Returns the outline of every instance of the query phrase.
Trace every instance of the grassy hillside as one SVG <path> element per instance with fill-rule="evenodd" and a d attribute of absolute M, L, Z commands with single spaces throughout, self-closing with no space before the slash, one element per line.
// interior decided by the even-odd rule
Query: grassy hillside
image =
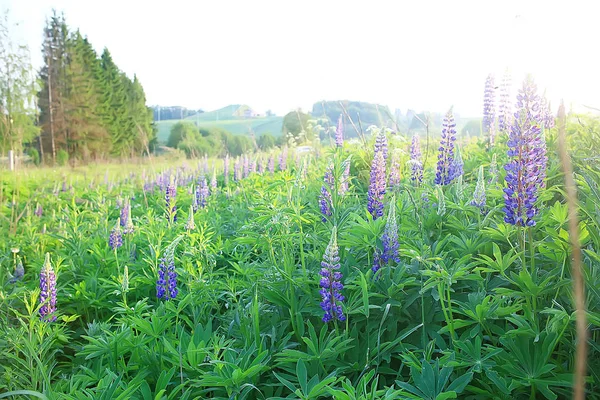
<path fill-rule="evenodd" d="M 233 134 L 248 134 L 251 132 L 258 136 L 264 133 L 269 133 L 275 136 L 281 135 L 283 117 L 277 116 L 253 118 L 240 118 L 231 116 L 238 109 L 239 105 L 231 105 L 217 110 L 194 115 L 188 117 L 183 120 L 192 122 L 201 127 L 217 127 L 225 130 Z M 165 120 L 156 122 L 158 130 L 158 138 L 159 142 L 166 142 L 173 125 L 181 120 Z"/>

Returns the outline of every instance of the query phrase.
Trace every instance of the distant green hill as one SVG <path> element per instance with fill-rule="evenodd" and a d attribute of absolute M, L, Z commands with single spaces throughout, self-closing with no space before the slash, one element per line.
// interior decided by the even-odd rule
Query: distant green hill
<path fill-rule="evenodd" d="M 283 118 L 278 116 L 262 117 L 239 117 L 234 114 L 240 109 L 241 105 L 230 105 L 217 110 L 188 116 L 184 120 L 194 123 L 199 127 L 217 127 L 225 130 L 233 134 L 250 134 L 251 131 L 257 136 L 265 133 L 269 133 L 275 136 L 281 135 Z M 158 140 L 163 143 L 167 141 L 172 126 L 181 120 L 165 120 L 155 122 L 158 129 Z"/>

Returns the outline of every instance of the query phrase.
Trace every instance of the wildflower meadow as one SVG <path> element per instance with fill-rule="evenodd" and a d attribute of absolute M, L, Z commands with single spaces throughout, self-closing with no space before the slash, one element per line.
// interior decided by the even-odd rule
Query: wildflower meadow
<path fill-rule="evenodd" d="M 454 112 L 450 106 L 438 131 L 400 132 L 383 127 L 357 128 L 350 141 L 341 115 L 329 138 L 300 152 L 293 143 L 266 151 L 248 151 L 244 155 L 171 161 L 160 157 L 138 164 L 99 164 L 75 168 L 30 167 L 0 174 L 0 398 L 85 399 L 428 399 L 600 399 L 600 121 L 549 104 L 530 75 L 519 84 L 517 93 L 510 93 L 508 76 L 496 81 L 492 74 L 482 86 L 483 112 L 482 135 L 471 137 L 458 132 Z"/>

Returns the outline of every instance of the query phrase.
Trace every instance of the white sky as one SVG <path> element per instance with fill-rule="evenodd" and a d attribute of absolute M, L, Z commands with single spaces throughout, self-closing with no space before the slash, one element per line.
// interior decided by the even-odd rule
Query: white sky
<path fill-rule="evenodd" d="M 600 73 L 598 52 L 600 41 L 600 0 L 543 1 L 460 1 L 395 1 L 271 0 L 239 1 L 225 0 L 171 1 L 105 0 L 0 0 L 0 9 L 9 9 L 11 20 L 19 23 L 19 37 L 30 46 L 35 67 L 41 64 L 40 50 L 44 21 L 54 8 L 65 13 L 67 23 L 72 29 L 79 28 L 100 52 L 106 45 L 119 67 L 131 76 L 136 73 L 144 86 L 149 104 L 174 105 L 211 110 L 230 104 L 245 103 L 260 111 L 271 109 L 280 115 L 296 107 L 310 109 L 315 101 L 345 99 L 384 103 L 392 108 L 443 111 L 454 105 L 455 112 L 471 116 L 481 115 L 484 82 L 488 73 L 494 72 L 498 83 L 507 66 L 512 72 L 515 83 L 520 83 L 526 72 L 532 73 L 541 90 L 546 89 L 555 109 L 559 99 L 564 98 L 567 104 L 600 106 Z"/>

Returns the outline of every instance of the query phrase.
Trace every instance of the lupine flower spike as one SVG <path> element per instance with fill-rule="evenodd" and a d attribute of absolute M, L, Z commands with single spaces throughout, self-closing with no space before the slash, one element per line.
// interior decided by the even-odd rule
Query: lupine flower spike
<path fill-rule="evenodd" d="M 41 320 L 45 322 L 54 322 L 58 318 L 53 314 L 56 310 L 56 275 L 50 261 L 50 254 L 46 252 L 44 264 L 40 273 L 40 301 L 41 307 L 39 311 Z"/>
<path fill-rule="evenodd" d="M 453 165 L 455 153 L 454 148 L 454 143 L 456 139 L 456 134 L 454 117 L 451 108 L 444 118 L 443 123 L 441 139 L 438 158 L 437 169 L 435 180 L 435 184 L 442 185 L 450 184 L 455 179 Z"/>
<path fill-rule="evenodd" d="M 122 246 L 123 244 L 122 230 L 120 225 L 120 221 L 117 221 L 109 236 L 109 245 L 111 249 L 115 250 Z"/>
<path fill-rule="evenodd" d="M 167 300 L 173 299 L 178 295 L 177 280 L 177 274 L 175 269 L 174 252 L 177 245 L 184 236 L 180 236 L 172 242 L 165 250 L 163 257 L 161 259 L 158 270 L 158 277 L 156 285 L 157 298 Z"/>
<path fill-rule="evenodd" d="M 387 143 L 385 140 L 385 134 L 381 131 L 376 141 L 374 157 L 371 166 L 370 179 L 370 183 L 368 191 L 368 203 L 367 207 L 374 220 L 382 216 L 383 216 L 384 205 L 383 201 L 386 190 L 386 171 L 385 154 L 387 154 Z"/>
<path fill-rule="evenodd" d="M 508 143 L 508 155 L 511 159 L 505 166 L 506 173 L 505 180 L 507 185 L 504 190 L 505 206 L 505 222 L 518 226 L 532 226 L 536 223 L 534 219 L 538 212 L 536 205 L 539 190 L 543 187 L 547 163 L 545 142 L 539 122 L 540 105 L 536 85 L 528 76 L 518 94 L 514 123 L 511 128 Z"/>
<path fill-rule="evenodd" d="M 131 205 L 128 201 L 127 204 L 127 220 L 124 228 L 123 231 L 124 234 L 129 234 L 133 233 L 135 228 L 134 227 L 132 219 L 131 210 Z"/>
<path fill-rule="evenodd" d="M 342 304 L 345 297 L 340 293 L 343 289 L 342 278 L 342 274 L 339 270 L 340 266 L 339 252 L 336 235 L 336 227 L 334 227 L 332 233 L 330 241 L 326 249 L 321 263 L 320 280 L 320 292 L 322 300 L 320 305 L 324 313 L 322 320 L 326 323 L 337 320 L 345 322 L 346 318 L 342 309 Z"/>
<path fill-rule="evenodd" d="M 495 91 L 496 89 L 495 84 L 494 77 L 491 73 L 487 78 L 485 84 L 484 92 L 483 109 L 483 122 L 482 122 L 484 134 L 490 134 L 494 127 L 495 123 Z"/>
<path fill-rule="evenodd" d="M 410 149 L 410 159 L 409 163 L 411 168 L 411 179 L 414 183 L 418 184 L 422 181 L 423 175 L 423 165 L 421 159 L 421 152 L 420 145 L 419 136 L 415 134 L 412 139 Z"/>
<path fill-rule="evenodd" d="M 470 204 L 477 207 L 483 212 L 485 208 L 486 204 L 485 180 L 484 177 L 484 167 L 480 166 L 478 173 L 478 178 L 475 190 L 473 195 L 473 199 Z"/>
<path fill-rule="evenodd" d="M 512 117 L 510 99 L 510 95 L 511 79 L 510 72 L 507 70 L 504 75 L 500 86 L 499 93 L 498 121 L 498 130 L 501 132 L 507 132 L 512 123 Z"/>
<path fill-rule="evenodd" d="M 174 182 L 174 178 L 171 176 L 170 182 L 166 188 L 165 194 L 165 198 L 167 218 L 169 222 L 177 222 L 176 207 L 176 186 Z"/>
<path fill-rule="evenodd" d="M 399 256 L 398 228 L 397 225 L 395 207 L 395 195 L 390 204 L 386 225 L 381 239 L 383 246 L 383 251 L 377 249 L 374 256 L 374 262 L 371 270 L 375 273 L 381 268 L 385 266 L 389 266 L 392 261 L 397 263 L 400 261 Z"/>

